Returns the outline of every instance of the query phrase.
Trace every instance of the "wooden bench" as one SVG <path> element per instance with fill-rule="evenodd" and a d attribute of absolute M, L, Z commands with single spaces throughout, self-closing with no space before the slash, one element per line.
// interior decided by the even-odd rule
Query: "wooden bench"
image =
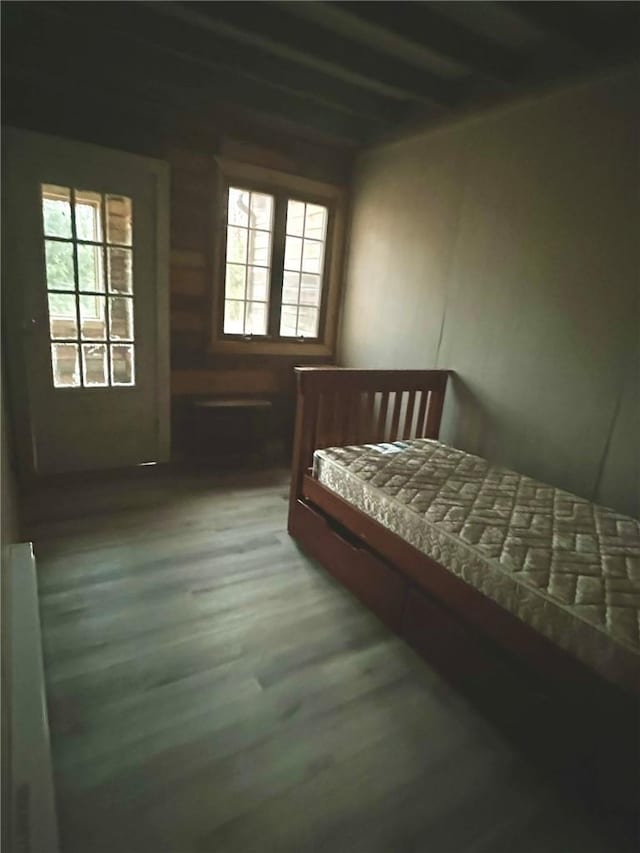
<path fill-rule="evenodd" d="M 270 414 L 272 407 L 272 401 L 262 398 L 220 397 L 218 398 L 194 398 L 191 405 L 194 416 L 193 423 L 195 432 L 194 442 L 197 447 L 215 446 L 215 441 L 224 440 L 224 430 L 221 423 L 222 418 L 236 420 L 245 416 L 245 429 L 247 417 L 250 423 L 249 436 L 253 448 L 258 448 L 260 455 L 265 458 L 268 444 Z"/>

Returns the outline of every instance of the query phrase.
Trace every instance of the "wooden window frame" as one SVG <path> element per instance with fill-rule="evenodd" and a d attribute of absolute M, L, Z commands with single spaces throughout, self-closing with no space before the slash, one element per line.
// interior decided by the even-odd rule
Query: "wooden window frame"
<path fill-rule="evenodd" d="M 213 274 L 211 308 L 211 333 L 210 348 L 212 352 L 240 355 L 331 356 L 335 355 L 339 311 L 342 285 L 344 239 L 346 216 L 346 189 L 342 186 L 325 183 L 278 171 L 222 158 L 216 158 L 216 178 L 213 223 L 214 233 L 212 266 Z M 289 337 L 249 336 L 224 333 L 225 266 L 228 190 L 233 186 L 257 192 L 266 193 L 274 197 L 274 216 L 272 236 L 272 254 L 269 313 L 271 319 L 276 305 L 280 304 L 283 276 L 284 220 L 278 222 L 276 216 L 278 201 L 292 199 L 325 206 L 328 211 L 318 337 L 302 341 Z"/>

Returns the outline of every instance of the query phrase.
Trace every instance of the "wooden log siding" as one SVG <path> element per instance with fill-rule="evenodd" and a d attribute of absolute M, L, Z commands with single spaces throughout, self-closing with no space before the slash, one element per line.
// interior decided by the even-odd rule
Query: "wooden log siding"
<path fill-rule="evenodd" d="M 187 267 L 178 265 L 172 262 L 170 271 L 171 291 L 172 298 L 182 296 L 197 297 L 200 305 L 206 296 L 208 282 L 208 278 L 204 267 L 200 268 Z"/>
<path fill-rule="evenodd" d="M 171 164 L 171 202 L 170 311 L 171 360 L 172 367 L 171 392 L 174 411 L 188 404 L 190 398 L 204 395 L 219 396 L 263 395 L 274 402 L 273 428 L 278 434 L 273 436 L 287 447 L 292 436 L 295 389 L 293 369 L 296 365 L 327 363 L 327 357 L 300 357 L 233 355 L 212 354 L 209 350 L 211 311 L 213 218 L 214 204 L 214 149 L 209 153 L 174 146 L 164 150 L 164 156 Z M 175 448 L 179 450 L 186 439 L 176 434 Z M 255 155 L 260 148 L 254 145 L 248 148 Z M 269 164 L 268 155 L 263 155 L 265 164 Z"/>

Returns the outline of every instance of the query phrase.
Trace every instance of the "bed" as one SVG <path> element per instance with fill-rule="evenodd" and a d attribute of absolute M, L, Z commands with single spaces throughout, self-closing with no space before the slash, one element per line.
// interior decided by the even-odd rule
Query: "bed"
<path fill-rule="evenodd" d="M 296 368 L 298 392 L 288 530 L 298 543 L 431 663 L 475 699 L 498 709 L 513 730 L 526 724 L 530 744 L 544 743 L 563 765 L 569 762 L 609 812 L 637 812 L 638 720 L 640 686 L 640 522 L 438 442 L 448 371 L 355 370 L 336 368 Z"/>

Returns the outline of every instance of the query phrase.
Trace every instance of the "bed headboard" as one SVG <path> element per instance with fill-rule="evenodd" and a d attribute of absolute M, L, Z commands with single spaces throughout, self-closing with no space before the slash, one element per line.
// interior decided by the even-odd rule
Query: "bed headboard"
<path fill-rule="evenodd" d="M 312 463 L 314 451 L 323 447 L 391 441 L 409 438 L 438 438 L 447 381 L 450 370 L 368 370 L 332 367 L 299 367 L 295 369 L 297 380 L 297 404 L 292 467 L 292 499 L 299 493 L 302 479 Z"/>

